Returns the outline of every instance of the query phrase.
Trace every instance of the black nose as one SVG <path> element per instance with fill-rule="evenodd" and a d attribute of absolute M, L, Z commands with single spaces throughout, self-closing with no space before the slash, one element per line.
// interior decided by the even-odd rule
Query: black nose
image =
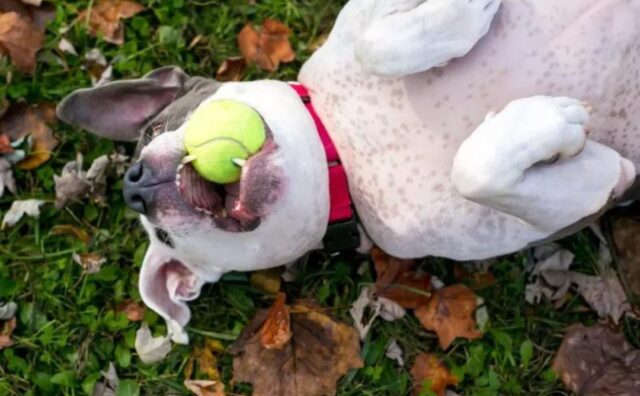
<path fill-rule="evenodd" d="M 147 214 L 153 197 L 153 188 L 156 184 L 153 180 L 153 176 L 149 169 L 146 169 L 142 161 L 139 161 L 132 166 L 125 174 L 123 192 L 125 203 L 133 210 L 141 214 Z"/>

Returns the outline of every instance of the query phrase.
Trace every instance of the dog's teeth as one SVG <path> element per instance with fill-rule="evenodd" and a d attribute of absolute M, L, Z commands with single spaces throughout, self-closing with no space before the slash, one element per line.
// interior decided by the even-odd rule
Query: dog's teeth
<path fill-rule="evenodd" d="M 244 167 L 247 161 L 244 159 L 239 158 L 235 158 L 231 160 L 233 163 L 240 167 Z"/>
<path fill-rule="evenodd" d="M 227 218 L 228 216 L 226 209 L 222 209 L 221 213 L 223 218 Z"/>
<path fill-rule="evenodd" d="M 191 162 L 195 160 L 197 158 L 193 155 L 189 155 L 182 158 L 181 163 L 183 165 Z"/>

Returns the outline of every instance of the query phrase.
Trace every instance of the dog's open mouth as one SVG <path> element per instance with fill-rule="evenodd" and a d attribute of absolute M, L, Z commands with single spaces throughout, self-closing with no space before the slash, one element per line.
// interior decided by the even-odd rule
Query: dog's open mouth
<path fill-rule="evenodd" d="M 229 184 L 216 184 L 201 177 L 190 163 L 183 164 L 178 167 L 176 182 L 179 191 L 185 201 L 197 210 L 211 217 L 219 228 L 231 232 L 242 232 L 251 231 L 258 227 L 261 221 L 259 210 L 253 197 L 263 189 L 260 174 L 264 171 L 263 167 L 264 157 L 272 152 L 275 145 L 273 138 L 269 137 L 260 151 L 246 161 L 243 167 L 240 181 Z"/>

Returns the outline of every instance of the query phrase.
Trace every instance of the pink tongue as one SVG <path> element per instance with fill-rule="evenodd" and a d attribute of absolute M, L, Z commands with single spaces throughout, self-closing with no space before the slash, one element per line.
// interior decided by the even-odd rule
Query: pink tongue
<path fill-rule="evenodd" d="M 198 175 L 196 171 L 191 164 L 186 164 L 180 171 L 180 183 L 179 185 L 180 191 L 185 200 L 191 205 L 215 214 L 222 208 L 222 199 L 216 190 L 214 184 L 210 183 Z"/>
<path fill-rule="evenodd" d="M 235 184 L 226 185 L 225 187 L 227 194 L 225 200 L 225 209 L 230 217 L 240 222 L 244 226 L 251 226 L 260 218 L 243 205 L 239 197 L 240 195 L 240 183 L 233 183 Z"/>

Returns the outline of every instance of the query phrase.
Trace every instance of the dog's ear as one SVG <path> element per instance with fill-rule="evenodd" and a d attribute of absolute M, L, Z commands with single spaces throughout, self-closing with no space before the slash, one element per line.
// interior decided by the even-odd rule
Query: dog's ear
<path fill-rule="evenodd" d="M 87 130 L 101 137 L 122 141 L 134 141 L 140 137 L 140 130 L 144 125 L 146 121 L 158 113 L 175 99 L 189 77 L 179 68 L 170 66 L 154 70 L 140 79 L 118 81 L 91 88 L 77 90 L 65 98 L 57 107 L 57 117 L 67 123 Z"/>
<path fill-rule="evenodd" d="M 171 258 L 158 249 L 156 245 L 152 242 L 145 256 L 139 278 L 139 289 L 143 300 L 146 305 L 165 319 L 173 341 L 177 343 L 188 344 L 188 337 L 183 327 L 189 322 L 191 315 L 190 309 L 185 302 L 193 300 L 199 296 L 201 288 L 204 282 L 181 262 Z"/>

